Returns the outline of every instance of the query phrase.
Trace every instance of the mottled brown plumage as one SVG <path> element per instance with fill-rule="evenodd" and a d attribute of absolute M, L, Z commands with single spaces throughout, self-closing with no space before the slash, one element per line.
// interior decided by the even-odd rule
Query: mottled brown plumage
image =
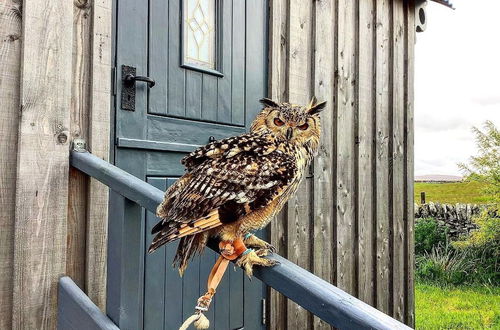
<path fill-rule="evenodd" d="M 192 152 L 181 161 L 188 171 L 166 191 L 164 200 L 157 210 L 157 214 L 162 220 L 153 228 L 152 233 L 156 235 L 149 249 L 150 253 L 162 245 L 179 238 L 180 240 L 174 263 L 182 274 L 192 256 L 202 251 L 209 237 L 218 237 L 226 241 L 230 241 L 265 226 L 296 190 L 319 145 L 320 127 L 319 113 L 324 107 L 326 102 L 318 103 L 314 97 L 308 106 L 299 106 L 286 103 L 277 103 L 268 99 L 261 99 L 264 108 L 252 124 L 250 133 L 213 142 Z M 239 263 L 250 273 L 253 264 L 272 265 L 270 261 L 259 257 L 266 254 L 269 244 L 254 237 L 245 244 L 261 249 L 241 257 Z"/>

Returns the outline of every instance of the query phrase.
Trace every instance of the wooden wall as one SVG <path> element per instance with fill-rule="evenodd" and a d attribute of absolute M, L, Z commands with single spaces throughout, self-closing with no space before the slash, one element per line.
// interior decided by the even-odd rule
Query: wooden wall
<path fill-rule="evenodd" d="M 414 5 L 412 0 L 272 0 L 270 11 L 270 97 L 304 104 L 314 95 L 330 103 L 323 115 L 323 146 L 299 192 L 272 226 L 271 237 L 280 254 L 382 310 L 410 324 L 414 323 L 413 272 L 413 99 Z M 56 284 L 59 275 L 69 274 L 101 308 L 105 307 L 107 188 L 68 168 L 68 153 L 72 138 L 86 138 L 90 150 L 104 159 L 108 158 L 110 120 L 111 52 L 111 0 L 31 0 L 22 8 L 20 0 L 7 0 L 0 3 L 0 179 L 0 329 L 55 328 Z M 271 329 L 330 328 L 320 320 L 273 292 L 270 307 Z"/>
<path fill-rule="evenodd" d="M 107 160 L 109 152 L 111 66 L 111 0 L 44 1 L 40 0 L 25 1 L 23 6 L 20 0 L 8 0 L 0 2 L 0 155 L 0 264 L 0 329 L 54 329 L 56 320 L 57 280 L 63 274 L 69 274 L 102 309 L 105 305 L 107 206 L 107 188 L 94 181 L 90 181 L 69 167 L 69 149 L 74 138 L 84 138 L 94 154 Z"/>
<path fill-rule="evenodd" d="M 410 0 L 272 0 L 270 11 L 270 96 L 275 99 L 304 104 L 314 95 L 329 103 L 322 115 L 322 145 L 308 176 L 296 196 L 271 226 L 271 240 L 280 254 L 381 310 L 410 325 L 414 324 L 413 258 L 413 63 L 415 37 L 414 18 L 414 3 Z M 270 316 L 272 329 L 325 329 L 330 327 L 301 308 L 275 292 L 271 292 Z"/>

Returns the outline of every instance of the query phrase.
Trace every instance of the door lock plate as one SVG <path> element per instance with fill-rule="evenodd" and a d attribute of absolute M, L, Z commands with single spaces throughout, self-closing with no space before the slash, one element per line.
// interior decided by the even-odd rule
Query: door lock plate
<path fill-rule="evenodd" d="M 135 111 L 136 86 L 134 82 L 130 83 L 125 82 L 123 79 L 125 77 L 129 74 L 136 75 L 136 68 L 130 66 L 122 65 L 121 70 L 122 85 L 121 98 L 121 110 Z"/>

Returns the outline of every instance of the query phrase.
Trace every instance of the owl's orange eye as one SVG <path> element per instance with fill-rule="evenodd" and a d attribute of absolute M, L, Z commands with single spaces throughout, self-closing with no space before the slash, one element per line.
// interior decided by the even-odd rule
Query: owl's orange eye
<path fill-rule="evenodd" d="M 274 119 L 274 124 L 277 126 L 283 126 L 284 124 L 284 123 L 281 119 L 277 118 Z"/>
<path fill-rule="evenodd" d="M 301 130 L 306 130 L 308 128 L 308 124 L 306 123 L 304 124 L 296 127 L 299 128 Z"/>

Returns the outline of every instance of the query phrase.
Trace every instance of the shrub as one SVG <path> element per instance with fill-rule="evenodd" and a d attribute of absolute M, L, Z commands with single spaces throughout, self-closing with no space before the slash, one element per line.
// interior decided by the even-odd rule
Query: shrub
<path fill-rule="evenodd" d="M 415 253 L 418 255 L 423 255 L 430 252 L 433 248 L 439 245 L 445 246 L 447 243 L 447 232 L 446 228 L 439 226 L 438 222 L 433 218 L 423 218 L 417 220 L 415 224 Z"/>
<path fill-rule="evenodd" d="M 461 240 L 452 243 L 454 248 L 460 253 L 466 253 L 472 256 L 476 260 L 474 272 L 477 281 L 485 284 L 500 285 L 500 218 L 493 215 L 496 213 L 486 210 L 479 216 L 473 220 L 478 224 L 479 229 L 472 232 L 466 237 Z"/>
<path fill-rule="evenodd" d="M 470 256 L 467 252 L 460 253 L 448 245 L 446 246 L 438 245 L 433 247 L 430 253 L 426 253 L 416 258 L 416 275 L 419 280 L 426 282 L 432 282 L 443 285 L 457 285 L 469 282 L 470 276 L 474 269 L 475 259 Z"/>

